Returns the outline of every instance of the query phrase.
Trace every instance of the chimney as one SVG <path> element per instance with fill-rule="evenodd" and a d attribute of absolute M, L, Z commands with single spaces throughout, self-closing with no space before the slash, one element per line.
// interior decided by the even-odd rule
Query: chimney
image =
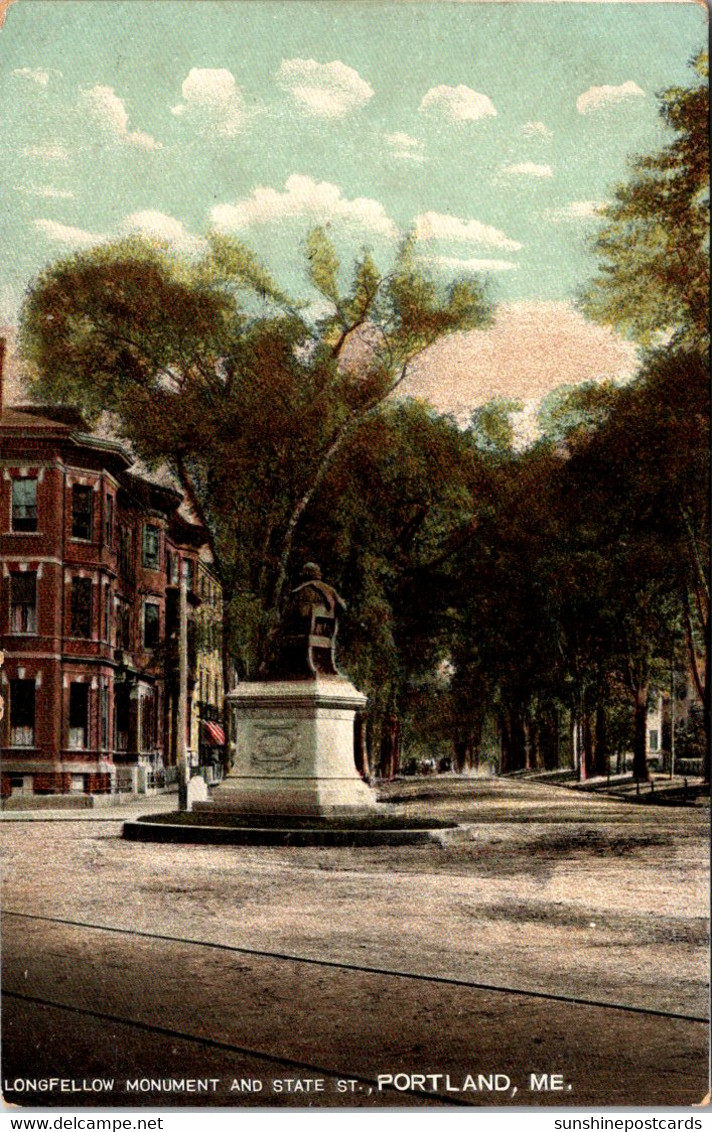
<path fill-rule="evenodd" d="M 6 340 L 4 337 L 0 337 L 0 416 L 2 415 L 3 409 L 3 391 L 4 363 L 6 344 Z"/>

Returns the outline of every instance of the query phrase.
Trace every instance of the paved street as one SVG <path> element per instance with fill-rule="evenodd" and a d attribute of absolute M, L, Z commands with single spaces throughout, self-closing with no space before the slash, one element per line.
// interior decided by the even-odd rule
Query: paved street
<path fill-rule="evenodd" d="M 9 1093 L 7 1099 L 34 1104 L 476 1104 L 680 1104 L 698 1103 L 707 1091 L 708 809 L 634 806 L 526 782 L 430 778 L 394 784 L 385 791 L 402 813 L 454 817 L 467 824 L 438 843 L 395 849 L 187 847 L 130 843 L 120 839 L 122 811 L 89 811 L 74 815 L 9 815 L 3 823 L 4 1079 L 87 1079 L 88 1092 Z M 131 816 L 176 804 L 173 798 L 126 807 Z M 93 1092 L 94 1079 L 115 1082 L 106 1092 Z"/>

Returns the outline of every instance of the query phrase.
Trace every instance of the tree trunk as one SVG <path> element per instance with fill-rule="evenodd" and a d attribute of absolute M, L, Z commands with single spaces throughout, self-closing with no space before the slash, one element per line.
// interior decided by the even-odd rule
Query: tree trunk
<path fill-rule="evenodd" d="M 546 770 L 557 769 L 559 762 L 559 750 L 558 717 L 556 711 L 553 710 L 544 717 L 540 730 L 540 749 L 541 763 Z"/>
<path fill-rule="evenodd" d="M 710 710 L 712 706 L 712 641 L 709 629 L 709 614 L 700 610 L 700 618 L 702 626 L 702 637 L 704 644 L 704 656 L 701 661 L 704 666 L 704 674 L 700 673 L 700 659 L 698 655 L 692 625 L 689 594 L 685 589 L 683 598 L 685 633 L 689 659 L 689 665 L 696 689 L 702 703 L 705 734 L 705 749 L 703 759 L 703 777 L 705 782 L 710 782 L 710 757 L 712 721 L 710 717 Z"/>
<path fill-rule="evenodd" d="M 453 739 L 453 767 L 456 773 L 462 773 L 466 767 L 469 755 L 469 739 Z"/>
<path fill-rule="evenodd" d="M 380 757 L 380 773 L 382 778 L 386 780 L 392 780 L 398 772 L 400 767 L 400 762 L 402 731 L 400 720 L 395 714 L 389 714 L 385 719 L 382 726 Z"/>
<path fill-rule="evenodd" d="M 506 716 L 502 716 L 499 721 L 500 737 L 500 774 L 507 774 L 511 769 L 511 740 L 508 722 Z"/>
<path fill-rule="evenodd" d="M 705 734 L 705 742 L 703 758 L 703 776 L 705 783 L 710 783 L 710 749 L 712 740 L 711 733 L 710 706 L 712 702 L 712 667 L 710 655 L 709 639 L 706 644 L 706 666 L 704 682 L 705 694 L 703 700 L 703 715 Z"/>
<path fill-rule="evenodd" d="M 635 704 L 633 750 L 633 773 L 635 778 L 642 781 L 648 781 L 649 775 L 646 753 L 647 743 L 647 711 L 648 687 L 647 683 L 635 689 Z"/>
<path fill-rule="evenodd" d="M 571 708 L 569 715 L 569 729 L 571 752 L 571 768 L 580 774 L 580 748 L 578 726 L 578 717 L 575 708 Z"/>
<path fill-rule="evenodd" d="M 525 769 L 527 761 L 525 729 L 523 715 L 521 709 L 517 708 L 511 710 L 509 714 L 510 724 L 509 728 L 510 742 L 510 770 L 520 770 Z"/>
<path fill-rule="evenodd" d="M 364 712 L 357 712 L 354 719 L 354 752 L 356 769 L 365 782 L 370 782 L 370 768 L 366 738 L 366 716 Z"/>
<path fill-rule="evenodd" d="M 473 727 L 469 760 L 469 769 L 479 769 L 480 761 L 480 753 L 484 724 L 484 716 L 479 714 Z"/>
<path fill-rule="evenodd" d="M 598 776 L 605 776 L 608 770 L 609 762 L 609 755 L 607 735 L 607 720 L 603 703 L 599 702 L 596 708 L 595 731 L 595 739 L 593 769 L 594 774 Z"/>
<path fill-rule="evenodd" d="M 472 769 L 476 762 L 476 755 L 473 735 L 469 733 L 466 737 L 457 739 L 453 741 L 453 769 L 458 773 L 462 773 L 466 770 Z"/>
<path fill-rule="evenodd" d="M 543 722 L 540 715 L 537 719 L 529 717 L 524 721 L 526 768 L 530 770 L 537 770 L 541 769 L 542 763 L 542 757 L 541 742 L 543 727 Z"/>
<path fill-rule="evenodd" d="M 471 721 L 471 726 L 465 734 L 461 734 L 453 739 L 453 768 L 458 774 L 466 770 L 471 770 L 479 767 L 479 757 L 484 721 L 483 716 L 479 716 Z"/>
<path fill-rule="evenodd" d="M 222 655 L 223 687 L 226 694 L 230 689 L 233 677 L 231 650 L 231 644 L 233 625 L 231 613 L 231 605 L 232 595 L 223 588 L 222 598 L 223 602 L 222 611 Z"/>
<path fill-rule="evenodd" d="M 582 747 L 581 756 L 583 772 L 582 775 L 582 780 L 587 780 L 595 775 L 594 766 L 593 735 L 591 717 L 591 713 L 586 707 L 582 714 L 581 725 Z"/>

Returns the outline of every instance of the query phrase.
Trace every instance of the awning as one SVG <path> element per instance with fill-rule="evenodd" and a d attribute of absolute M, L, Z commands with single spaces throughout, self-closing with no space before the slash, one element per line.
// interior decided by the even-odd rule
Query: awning
<path fill-rule="evenodd" d="M 215 745 L 225 745 L 226 741 L 225 733 L 222 727 L 213 721 L 201 720 L 201 721 L 207 732 L 211 742 Z"/>

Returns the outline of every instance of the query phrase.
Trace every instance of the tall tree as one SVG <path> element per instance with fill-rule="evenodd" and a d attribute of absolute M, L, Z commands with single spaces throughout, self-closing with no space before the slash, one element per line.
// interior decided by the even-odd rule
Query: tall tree
<path fill-rule="evenodd" d="M 295 544 L 295 555 L 315 554 L 349 601 L 340 632 L 339 662 L 369 697 L 368 717 L 372 762 L 387 777 L 398 767 L 401 742 L 413 738 L 414 715 L 423 716 L 420 701 L 429 698 L 424 689 L 437 691 L 443 681 L 437 677 L 450 651 L 453 611 L 460 582 L 449 569 L 458 550 L 470 538 L 476 506 L 469 481 L 468 439 L 453 421 L 417 401 L 407 401 L 389 406 L 368 421 L 341 454 L 304 523 Z"/>
<path fill-rule="evenodd" d="M 613 201 L 602 210 L 603 225 L 593 244 L 600 270 L 584 294 L 583 307 L 588 316 L 621 329 L 648 346 L 662 335 L 687 348 L 706 349 L 709 343 L 709 120 L 708 53 L 703 51 L 692 63 L 696 78 L 692 86 L 669 88 L 660 99 L 660 114 L 675 134 L 671 141 L 658 152 L 635 159 L 629 179 L 617 188 Z"/>
<path fill-rule="evenodd" d="M 650 646 L 661 620 L 679 620 L 686 636 L 691 671 L 703 704 L 708 741 L 704 775 L 709 779 L 710 680 L 709 601 L 710 531 L 707 487 L 709 462 L 709 123 L 708 52 L 703 52 L 692 61 L 695 78 L 691 86 L 668 89 L 661 97 L 660 113 L 675 135 L 661 151 L 635 160 L 630 179 L 618 188 L 613 201 L 603 212 L 604 224 L 594 244 L 600 269 L 584 296 L 583 305 L 587 314 L 633 336 L 647 348 L 639 381 L 620 402 L 619 409 L 602 431 L 603 476 L 617 468 L 620 518 L 627 515 L 617 551 L 648 541 L 647 579 L 634 567 L 623 580 L 639 579 L 638 599 L 657 590 L 657 615 L 649 622 Z M 661 573 L 656 579 L 649 570 L 655 562 Z M 638 706 L 638 731 L 643 708 Z M 641 608 L 640 630 L 646 616 Z"/>
<path fill-rule="evenodd" d="M 543 553 L 557 535 L 551 521 L 556 518 L 550 498 L 558 456 L 545 449 L 518 452 L 512 447 L 513 433 L 508 415 L 517 409 L 517 404 L 496 399 L 475 414 L 467 434 L 471 455 L 469 486 L 475 504 L 470 538 L 459 550 L 452 572 L 456 586 L 451 659 L 454 669 L 451 687 L 453 699 L 461 705 L 469 700 L 480 708 L 471 716 L 469 734 L 455 736 L 458 743 L 475 745 L 486 714 L 495 717 L 501 740 L 501 766 L 504 772 L 536 766 L 543 757 L 542 744 L 552 709 L 552 635 L 540 564 Z"/>
<path fill-rule="evenodd" d="M 148 463 L 165 463 L 175 475 L 209 534 L 226 599 L 226 642 L 236 653 L 241 674 L 256 674 L 270 657 L 284 597 L 295 537 L 312 500 L 330 474 L 335 460 L 362 425 L 379 411 L 403 381 L 414 358 L 444 334 L 487 324 L 492 312 L 481 282 L 459 280 L 443 291 L 420 270 L 412 241 L 406 238 L 389 275 L 382 275 L 367 253 L 355 265 L 350 286 L 342 288 L 336 253 L 322 230 L 314 230 L 307 242 L 307 272 L 311 284 L 328 304 L 330 313 L 315 323 L 279 289 L 249 251 L 238 242 L 212 234 L 203 258 L 191 262 L 143 241 L 122 242 L 81 253 L 48 267 L 32 285 L 22 312 L 21 345 L 34 374 L 37 397 L 77 404 L 93 419 L 108 411 L 116 429 Z"/>
<path fill-rule="evenodd" d="M 606 626 L 603 641 L 609 663 L 629 688 L 635 707 L 635 767 L 638 777 L 646 778 L 645 731 L 648 693 L 657 660 L 670 655 L 671 640 L 677 627 L 684 627 L 689 645 L 689 663 L 704 705 L 709 704 L 709 599 L 708 582 L 710 559 L 709 508 L 706 488 L 709 457 L 709 396 L 707 367 L 698 354 L 662 351 L 648 360 L 641 377 L 620 391 L 606 420 L 576 445 L 565 468 L 564 504 L 571 517 L 571 531 L 577 547 L 596 561 L 598 623 Z"/>

